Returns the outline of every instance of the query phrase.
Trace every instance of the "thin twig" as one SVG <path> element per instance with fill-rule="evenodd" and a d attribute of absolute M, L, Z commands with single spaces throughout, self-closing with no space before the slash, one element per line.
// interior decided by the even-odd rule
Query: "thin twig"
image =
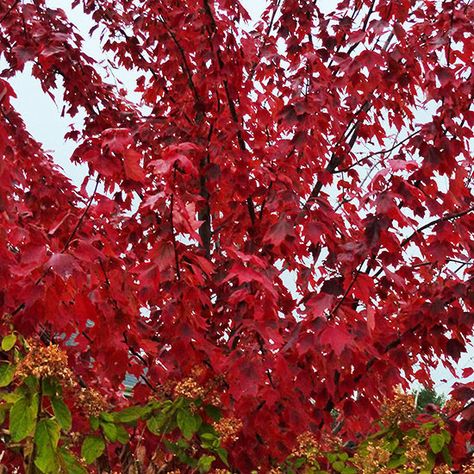
<path fill-rule="evenodd" d="M 391 147 L 390 148 L 371 153 L 368 155 L 360 159 L 354 163 L 352 165 L 342 169 L 336 170 L 333 174 L 343 173 L 348 171 L 367 160 L 375 156 L 384 155 L 390 153 L 419 133 L 422 130 L 417 130 L 402 140 Z"/>
<path fill-rule="evenodd" d="M 448 416 L 448 419 L 450 419 L 460 414 L 461 413 L 474 405 L 474 399 L 467 404 L 461 408 L 457 410 L 453 413 Z"/>
<path fill-rule="evenodd" d="M 353 278 L 342 297 L 331 312 L 330 313 L 327 319 L 330 320 L 336 313 L 340 307 L 347 297 L 349 293 L 353 287 L 359 275 L 360 275 L 362 266 L 364 262 L 362 262 L 356 270 L 355 274 Z"/>
<path fill-rule="evenodd" d="M 100 174 L 97 178 L 95 187 L 83 212 L 77 223 L 65 244 L 63 249 L 61 253 L 64 253 L 68 248 L 73 239 L 80 228 L 91 206 L 96 194 L 100 180 Z"/>
<path fill-rule="evenodd" d="M 438 218 L 422 226 L 417 229 L 408 237 L 403 240 L 401 244 L 402 247 L 408 243 L 418 234 L 424 230 L 437 224 L 438 223 L 447 221 L 461 217 L 473 211 L 474 211 L 474 206 L 473 206 L 465 210 L 457 213 L 452 213 Z"/>

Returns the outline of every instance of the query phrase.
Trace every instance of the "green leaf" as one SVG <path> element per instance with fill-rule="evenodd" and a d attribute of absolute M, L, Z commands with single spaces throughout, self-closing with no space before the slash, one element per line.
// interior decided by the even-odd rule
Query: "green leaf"
<path fill-rule="evenodd" d="M 212 405 L 206 405 L 205 408 L 206 415 L 214 421 L 219 421 L 221 417 L 221 413 L 220 409 Z"/>
<path fill-rule="evenodd" d="M 222 447 L 218 447 L 213 450 L 219 457 L 223 463 L 227 466 L 229 466 L 228 459 L 228 455 L 227 451 L 223 448 Z"/>
<path fill-rule="evenodd" d="M 198 431 L 202 423 L 202 420 L 200 416 L 189 411 L 180 409 L 177 414 L 177 424 L 183 435 L 187 439 L 191 439 L 194 434 Z"/>
<path fill-rule="evenodd" d="M 105 449 L 105 444 L 104 440 L 100 437 L 94 436 L 87 436 L 84 440 L 81 449 L 81 457 L 89 464 L 93 463 L 94 461 L 102 455 Z"/>
<path fill-rule="evenodd" d="M 117 433 L 116 440 L 122 444 L 126 444 L 129 440 L 129 434 L 125 428 L 123 426 L 119 425 L 115 425 L 117 430 Z"/>
<path fill-rule="evenodd" d="M 445 445 L 450 443 L 451 439 L 451 434 L 446 430 L 442 430 L 441 433 L 443 436 L 445 441 Z"/>
<path fill-rule="evenodd" d="M 297 469 L 303 466 L 306 462 L 306 457 L 300 457 L 296 459 L 293 464 L 296 469 Z"/>
<path fill-rule="evenodd" d="M 206 449 L 213 449 L 219 447 L 220 443 L 220 441 L 219 437 L 214 433 L 206 432 L 199 435 L 202 441 L 202 447 Z"/>
<path fill-rule="evenodd" d="M 66 431 L 70 431 L 72 424 L 72 418 L 71 413 L 68 407 L 62 399 L 55 397 L 50 400 L 52 405 L 54 414 L 56 418 L 62 429 Z"/>
<path fill-rule="evenodd" d="M 36 421 L 36 417 L 38 406 L 38 397 L 37 395 L 32 398 L 24 397 L 18 399 L 10 409 L 9 424 L 9 429 L 12 441 L 19 442 L 31 434 L 34 429 Z"/>
<path fill-rule="evenodd" d="M 160 415 L 153 416 L 149 418 L 146 422 L 147 427 L 150 432 L 157 435 L 161 434 L 161 430 L 164 424 L 167 419 L 167 417 L 162 414 L 158 414 Z"/>
<path fill-rule="evenodd" d="M 448 463 L 448 466 L 452 466 L 453 464 L 453 460 L 451 455 L 446 445 L 445 445 L 442 450 L 441 452 L 444 460 L 447 465 Z"/>
<path fill-rule="evenodd" d="M 151 412 L 151 408 L 148 407 L 136 406 L 125 408 L 125 409 L 115 414 L 115 420 L 124 423 L 128 423 L 133 422 L 142 418 Z"/>
<path fill-rule="evenodd" d="M 341 454 L 340 452 L 338 456 L 341 461 L 347 461 L 349 457 L 349 456 L 346 452 L 342 452 Z"/>
<path fill-rule="evenodd" d="M 432 434 L 429 439 L 429 444 L 433 453 L 437 454 L 441 452 L 443 448 L 445 441 L 445 437 L 441 434 Z"/>
<path fill-rule="evenodd" d="M 394 469 L 406 463 L 407 459 L 408 458 L 404 455 L 402 455 L 400 456 L 389 460 L 391 461 L 388 462 L 386 467 L 392 469 Z"/>
<path fill-rule="evenodd" d="M 91 416 L 90 419 L 90 425 L 92 430 L 97 430 L 99 427 L 99 421 L 97 417 L 93 416 Z"/>
<path fill-rule="evenodd" d="M 37 378 L 32 375 L 30 375 L 24 379 L 24 383 L 28 389 L 30 393 L 37 393 L 39 388 L 39 382 Z"/>
<path fill-rule="evenodd" d="M 115 424 L 106 422 L 101 422 L 101 426 L 104 434 L 107 439 L 111 442 L 113 442 L 117 441 L 117 428 Z"/>
<path fill-rule="evenodd" d="M 37 468 L 42 472 L 46 474 L 58 473 L 58 467 L 57 448 L 60 436 L 60 426 L 54 419 L 43 419 L 38 423 L 35 434 L 36 457 L 34 462 Z"/>
<path fill-rule="evenodd" d="M 334 461 L 336 462 L 332 463 L 332 466 L 335 471 L 340 473 L 344 470 L 345 466 L 345 463 L 342 461 Z"/>
<path fill-rule="evenodd" d="M 176 441 L 176 446 L 177 446 L 182 449 L 185 450 L 188 448 L 189 448 L 189 442 L 182 438 L 181 438 Z"/>
<path fill-rule="evenodd" d="M 210 456 L 202 455 L 198 461 L 197 467 L 200 473 L 207 473 L 211 468 L 212 464 L 215 459 L 215 457 L 214 456 Z"/>
<path fill-rule="evenodd" d="M 61 456 L 60 461 L 62 466 L 65 470 L 67 474 L 87 474 L 87 471 L 81 466 L 79 462 L 71 452 L 63 448 L 60 449 Z"/>
<path fill-rule="evenodd" d="M 391 453 L 393 453 L 398 446 L 400 442 L 398 438 L 396 438 L 392 440 L 387 440 L 387 442 L 385 444 L 385 449 Z"/>
<path fill-rule="evenodd" d="M 2 339 L 1 346 L 1 347 L 3 351 L 7 351 L 11 350 L 14 346 L 17 340 L 17 336 L 15 334 L 11 334 L 6 336 Z"/>
<path fill-rule="evenodd" d="M 356 468 L 348 466 L 346 466 L 341 472 L 341 474 L 357 474 L 358 472 Z"/>
<path fill-rule="evenodd" d="M 45 377 L 42 381 L 42 391 L 43 395 L 45 395 L 51 398 L 57 395 L 57 394 L 61 394 L 61 387 L 57 380 L 51 377 Z"/>
<path fill-rule="evenodd" d="M 1 399 L 7 402 L 8 403 L 12 404 L 14 403 L 21 398 L 23 398 L 25 394 L 23 388 L 24 387 L 18 387 L 14 392 L 4 393 L 1 394 Z"/>
<path fill-rule="evenodd" d="M 4 422 L 6 418 L 7 408 L 6 406 L 2 406 L 0 409 L 0 424 L 1 426 Z"/>
<path fill-rule="evenodd" d="M 421 426 L 421 428 L 427 431 L 433 430 L 432 429 L 436 426 L 434 422 L 426 422 L 428 423 L 423 423 Z"/>
<path fill-rule="evenodd" d="M 13 380 L 16 368 L 14 365 L 7 363 L 1 363 L 0 366 L 0 387 L 5 387 L 9 385 L 12 381 Z"/>
<path fill-rule="evenodd" d="M 428 452 L 427 455 L 427 459 L 425 464 L 423 467 L 423 469 L 429 471 L 429 473 L 431 473 L 436 463 L 436 459 L 437 455 L 432 452 Z"/>
<path fill-rule="evenodd" d="M 100 419 L 107 422 L 114 422 L 115 420 L 114 415 L 110 413 L 104 412 L 103 412 L 99 415 L 99 419 Z"/>

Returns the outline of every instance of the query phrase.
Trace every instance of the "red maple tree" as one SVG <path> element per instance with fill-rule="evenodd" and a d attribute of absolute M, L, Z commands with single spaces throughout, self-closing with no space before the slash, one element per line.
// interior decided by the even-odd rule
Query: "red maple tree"
<path fill-rule="evenodd" d="M 308 0 L 272 0 L 251 29 L 248 14 L 238 1 L 222 0 L 74 0 L 72 4 L 90 16 L 115 67 L 134 71 L 139 100 L 132 102 L 123 91 L 101 78 L 102 68 L 83 52 L 83 40 L 62 9 L 50 8 L 47 0 L 0 1 L 0 58 L 8 64 L 0 75 L 0 297 L 3 330 L 65 345 L 71 368 L 84 386 L 95 388 L 116 405 L 124 404 L 123 381 L 127 373 L 138 377 L 132 400 L 139 403 L 176 381 L 197 373 L 201 385 L 213 384 L 224 410 L 243 422 L 240 436 L 230 452 L 231 463 L 244 472 L 286 457 L 300 432 L 331 430 L 333 408 L 344 417 L 342 437 L 368 431 L 384 399 L 413 379 L 429 384 L 430 368 L 439 361 L 449 367 L 466 349 L 473 325 L 473 274 L 474 242 L 472 74 L 474 7 L 469 1 L 342 0 L 332 13 L 322 13 L 317 2 Z M 61 84 L 67 117 L 85 111 L 84 125 L 66 136 L 78 144 L 71 161 L 88 165 L 89 177 L 77 190 L 29 132 L 12 104 L 15 93 L 8 81 L 29 63 L 45 94 L 54 95 Z M 473 422 L 471 409 L 459 411 L 459 458 Z M 474 385 L 458 384 L 455 394 L 465 406 L 472 402 Z"/>

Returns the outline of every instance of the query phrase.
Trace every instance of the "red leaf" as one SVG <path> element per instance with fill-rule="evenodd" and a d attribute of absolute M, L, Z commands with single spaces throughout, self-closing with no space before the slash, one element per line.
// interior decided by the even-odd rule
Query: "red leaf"
<path fill-rule="evenodd" d="M 353 342 L 353 338 L 347 331 L 347 330 L 339 326 L 329 326 L 321 331 L 320 335 L 320 339 L 321 343 L 330 346 L 334 351 L 337 356 L 341 356 L 342 353 L 346 347 L 352 346 Z"/>
<path fill-rule="evenodd" d="M 375 327 L 375 312 L 373 307 L 372 306 L 368 306 L 367 311 L 367 324 L 369 332 L 371 333 L 374 331 Z"/>
<path fill-rule="evenodd" d="M 45 267 L 46 269 L 50 268 L 59 275 L 64 278 L 71 276 L 73 272 L 77 265 L 75 259 L 70 254 L 57 253 L 52 255 L 50 259 L 46 262 Z"/>
<path fill-rule="evenodd" d="M 269 242 L 275 246 L 279 246 L 284 242 L 286 238 L 293 235 L 294 230 L 292 224 L 284 217 L 279 220 L 279 222 L 271 227 L 265 236 L 265 241 Z"/>
<path fill-rule="evenodd" d="M 143 183 L 145 180 L 145 174 L 143 169 L 140 164 L 141 154 L 136 151 L 132 149 L 128 149 L 123 152 L 124 160 L 124 164 L 125 174 L 127 178 L 135 181 Z"/>
<path fill-rule="evenodd" d="M 468 368 L 464 368 L 462 373 L 462 377 L 466 379 L 470 377 L 474 372 L 474 369 L 470 367 Z"/>
<path fill-rule="evenodd" d="M 102 148 L 106 147 L 111 151 L 120 153 L 124 151 L 132 142 L 132 138 L 128 129 L 124 128 L 111 128 L 103 131 L 102 134 Z"/>

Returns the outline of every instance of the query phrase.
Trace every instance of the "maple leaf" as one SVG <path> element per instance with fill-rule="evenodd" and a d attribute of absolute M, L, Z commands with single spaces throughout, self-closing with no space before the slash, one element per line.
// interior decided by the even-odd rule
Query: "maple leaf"
<path fill-rule="evenodd" d="M 284 217 L 279 220 L 277 224 L 273 225 L 268 231 L 265 236 L 265 240 L 275 246 L 281 245 L 288 237 L 292 237 L 294 233 L 293 227 L 289 221 Z"/>
<path fill-rule="evenodd" d="M 129 130 L 125 128 L 112 128 L 102 131 L 102 146 L 107 148 L 113 152 L 123 152 L 132 142 L 132 138 Z"/>
<path fill-rule="evenodd" d="M 145 174 L 143 169 L 140 165 L 141 155 L 140 153 L 132 149 L 128 149 L 123 152 L 125 174 L 127 178 L 138 182 L 144 182 L 145 178 Z"/>
<path fill-rule="evenodd" d="M 471 176 L 473 167 L 472 38 L 473 11 L 465 2 L 341 1 L 328 14 L 317 2 L 273 1 L 252 22 L 239 1 L 133 2 L 82 2 L 93 32 L 100 27 L 102 40 L 95 45 L 114 71 L 133 74 L 134 90 L 110 76 L 86 51 L 80 24 L 50 1 L 24 2 L 0 1 L 0 61 L 5 64 L 0 83 L 0 302 L 7 348 L 14 340 L 15 350 L 3 351 L 3 368 L 20 347 L 20 336 L 36 338 L 36 343 L 75 340 L 68 348 L 70 368 L 82 385 L 99 390 L 109 407 L 147 403 L 155 390 L 175 404 L 173 386 L 191 387 L 201 396 L 192 420 L 207 403 L 208 388 L 223 417 L 243 422 L 236 439 L 211 452 L 215 469 L 270 472 L 285 461 L 301 432 L 325 433 L 334 429 L 333 408 L 343 417 L 341 438 L 358 441 L 371 433 L 384 399 L 390 399 L 396 386 L 411 380 L 430 383 L 430 366 L 439 363 L 455 374 L 454 362 L 465 356 L 473 330 L 472 276 L 474 212 Z M 15 78 L 26 70 L 39 84 L 41 93 L 57 101 L 57 83 L 61 77 L 61 115 L 72 124 L 65 137 L 76 144 L 70 161 L 87 166 L 88 176 L 77 189 L 29 131 L 29 119 L 16 111 L 36 108 Z M 144 470 L 155 463 L 157 437 L 146 429 L 159 408 L 149 418 L 136 421 L 138 429 L 122 430 L 103 415 L 98 424 L 107 426 L 106 439 L 116 429 Z M 472 429 L 472 407 L 466 406 L 446 424 L 454 469 L 462 470 Z M 161 441 L 180 448 L 180 456 L 169 453 L 168 466 L 188 472 L 181 461 L 193 455 L 180 441 L 179 426 L 159 435 Z M 204 437 L 210 421 L 203 412 L 202 426 L 196 434 L 200 447 L 196 470 L 208 470 Z M 107 463 L 118 471 L 127 469 L 123 456 L 106 441 Z M 474 389 L 470 382 L 454 385 L 454 398 L 468 406 Z M 3 448 L 3 465 L 20 466 L 21 446 Z M 78 451 L 66 434 L 61 433 L 60 463 Z M 80 439 L 91 435 L 89 425 L 74 411 L 72 424 Z M 124 374 L 133 373 L 140 378 L 129 398 L 122 396 Z M 76 408 L 75 391 L 63 390 L 65 405 Z M 444 454 L 434 458 L 435 465 L 446 460 Z M 187 399 L 179 407 L 181 422 Z"/>
<path fill-rule="evenodd" d="M 73 271 L 76 267 L 76 262 L 73 256 L 68 254 L 58 253 L 54 253 L 50 258 L 45 264 L 45 269 L 51 268 L 54 272 L 63 277 L 67 277 L 72 275 Z"/>
<path fill-rule="evenodd" d="M 319 335 L 320 341 L 323 344 L 327 345 L 332 348 L 337 356 L 341 356 L 342 352 L 347 348 L 352 346 L 354 342 L 354 339 L 348 331 L 342 327 L 338 326 L 328 326 L 322 330 Z"/>

